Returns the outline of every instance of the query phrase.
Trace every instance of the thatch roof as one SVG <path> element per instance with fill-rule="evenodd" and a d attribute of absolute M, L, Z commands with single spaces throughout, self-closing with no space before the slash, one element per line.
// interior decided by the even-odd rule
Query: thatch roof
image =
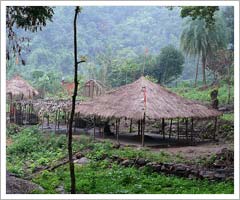
<path fill-rule="evenodd" d="M 11 94 L 14 97 L 20 97 L 25 99 L 29 99 L 39 94 L 37 90 L 31 86 L 28 82 L 19 76 L 17 75 L 18 76 L 14 76 L 11 80 L 7 80 L 6 87 L 6 92 L 7 94 Z"/>
<path fill-rule="evenodd" d="M 138 120 L 143 118 L 145 112 L 146 119 L 160 119 L 167 118 L 165 119 L 178 118 L 206 118 L 213 117 L 221 115 L 221 112 L 206 106 L 194 101 L 186 99 L 172 92 L 161 86 L 150 81 L 143 77 L 134 82 L 130 84 L 120 87 L 115 90 L 108 92 L 102 96 L 97 97 L 90 101 L 82 103 L 76 106 L 76 112 L 86 116 L 96 116 L 108 118 L 122 118 L 124 117 L 133 119 Z M 143 86 L 146 88 L 146 111 L 145 108 Z"/>

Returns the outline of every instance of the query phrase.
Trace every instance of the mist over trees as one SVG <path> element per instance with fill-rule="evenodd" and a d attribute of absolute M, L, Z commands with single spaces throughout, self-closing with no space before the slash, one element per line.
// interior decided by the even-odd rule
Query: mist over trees
<path fill-rule="evenodd" d="M 110 87 L 114 87 L 131 82 L 141 76 L 143 67 L 145 68 L 144 75 L 149 75 L 161 82 L 152 71 L 157 71 L 157 66 L 156 61 L 160 54 L 162 48 L 171 45 L 178 50 L 180 47 L 180 37 L 183 30 L 183 26 L 189 18 L 181 18 L 181 8 L 175 8 L 171 10 L 165 7 L 141 7 L 83 7 L 82 13 L 78 23 L 79 32 L 78 33 L 78 50 L 79 54 L 88 56 L 88 63 L 82 64 L 77 73 L 82 75 L 87 79 L 95 78 L 101 81 Z M 26 78 L 30 80 L 34 79 L 33 75 L 34 71 L 40 71 L 44 72 L 44 79 L 51 79 L 51 72 L 56 72 L 58 79 L 54 76 L 55 85 L 64 76 L 66 80 L 71 79 L 73 70 L 73 56 L 72 52 L 73 46 L 71 39 L 73 37 L 71 13 L 74 7 L 55 7 L 52 21 L 41 31 L 36 33 L 26 32 L 22 30 L 16 29 L 17 34 L 31 38 L 30 43 L 30 52 L 23 52 L 22 55 L 26 62 L 25 66 L 17 64 L 15 58 L 9 61 L 8 77 L 10 77 L 15 73 L 21 74 Z M 194 80 L 197 56 L 188 56 L 183 52 L 185 61 L 182 65 L 181 73 L 176 76 L 180 80 Z M 221 20 L 226 20 L 227 32 L 232 41 L 233 26 L 232 20 L 233 18 L 232 9 L 221 9 L 217 13 L 222 12 L 226 17 Z M 201 71 L 199 74 L 201 79 Z"/>

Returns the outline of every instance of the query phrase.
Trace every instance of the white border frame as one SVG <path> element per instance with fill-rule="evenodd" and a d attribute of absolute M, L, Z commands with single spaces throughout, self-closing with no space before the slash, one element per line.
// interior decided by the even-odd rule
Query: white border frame
<path fill-rule="evenodd" d="M 79 1 L 2 1 L 1 4 L 1 63 L 1 71 L 1 199 L 77 199 L 239 199 L 239 1 L 83 1 L 77 2 Z M 234 109 L 234 150 L 234 194 L 200 194 L 196 195 L 192 194 L 130 194 L 127 195 L 123 194 L 114 195 L 106 194 L 78 194 L 74 195 L 70 194 L 26 194 L 28 195 L 20 194 L 6 194 L 6 133 L 6 92 L 6 53 L 6 23 L 5 25 L 6 17 L 6 6 L 44 6 L 42 5 L 49 6 L 125 6 L 202 6 L 200 5 L 209 6 L 234 6 L 234 59 Z"/>

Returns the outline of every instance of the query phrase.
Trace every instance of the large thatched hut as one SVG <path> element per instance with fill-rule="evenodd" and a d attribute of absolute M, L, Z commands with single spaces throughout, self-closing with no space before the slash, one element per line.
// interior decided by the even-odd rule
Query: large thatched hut
<path fill-rule="evenodd" d="M 6 87 L 6 92 L 10 99 L 12 98 L 23 99 L 31 99 L 35 96 L 39 94 L 37 90 L 31 86 L 28 82 L 18 75 L 15 75 L 11 80 L 7 80 Z"/>
<path fill-rule="evenodd" d="M 123 118 L 138 121 L 140 128 L 139 127 L 142 137 L 142 145 L 144 145 L 144 129 L 146 120 L 162 120 L 162 132 L 164 137 L 164 120 L 167 119 L 171 120 L 172 125 L 172 120 L 181 119 L 185 119 L 186 127 L 186 136 L 192 139 L 193 135 L 193 120 L 198 119 L 215 118 L 215 132 L 217 129 L 217 117 L 222 114 L 217 110 L 192 100 L 186 99 L 170 91 L 163 87 L 148 80 L 144 77 L 142 77 L 135 82 L 123 86 L 111 91 L 107 92 L 103 95 L 93 99 L 93 100 L 79 104 L 76 108 L 76 112 L 84 116 L 89 116 L 106 118 L 111 119 L 116 119 L 116 133 L 118 130 L 119 120 Z M 191 126 L 188 125 L 188 119 L 191 119 Z M 190 126 L 190 134 L 188 132 Z M 178 125 L 179 127 L 179 120 Z"/>

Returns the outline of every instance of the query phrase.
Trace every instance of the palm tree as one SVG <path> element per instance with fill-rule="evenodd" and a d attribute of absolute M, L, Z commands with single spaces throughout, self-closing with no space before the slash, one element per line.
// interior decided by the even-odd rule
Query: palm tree
<path fill-rule="evenodd" d="M 220 48 L 225 47 L 227 42 L 226 39 L 227 39 L 226 34 L 226 27 L 223 21 L 221 15 L 220 17 L 219 15 L 215 17 L 215 23 L 212 27 L 207 27 L 205 21 L 202 19 L 191 20 L 187 20 L 181 35 L 181 43 L 180 45 L 182 49 L 187 55 L 197 57 L 197 63 L 195 81 L 195 85 L 196 87 L 196 83 L 198 74 L 198 68 L 200 57 L 202 64 L 202 68 L 203 84 L 206 85 L 206 73 L 205 75 L 206 67 L 206 61 L 209 56 L 215 51 Z"/>

